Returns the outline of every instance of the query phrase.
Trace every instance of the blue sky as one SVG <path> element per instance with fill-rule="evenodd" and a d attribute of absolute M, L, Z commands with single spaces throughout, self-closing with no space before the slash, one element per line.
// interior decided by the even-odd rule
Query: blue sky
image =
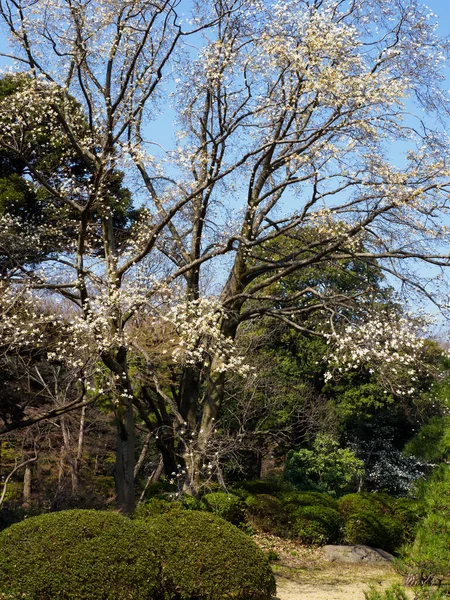
<path fill-rule="evenodd" d="M 439 21 L 439 32 L 443 35 L 450 35 L 450 4 L 449 0 L 429 0 L 424 3 L 430 7 L 433 11 L 438 17 Z"/>

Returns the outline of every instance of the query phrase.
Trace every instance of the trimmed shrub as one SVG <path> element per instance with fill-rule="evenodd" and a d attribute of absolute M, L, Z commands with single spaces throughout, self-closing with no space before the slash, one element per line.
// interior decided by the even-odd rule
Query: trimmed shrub
<path fill-rule="evenodd" d="M 203 502 L 207 509 L 209 511 L 226 520 L 227 521 L 237 525 L 244 521 L 245 513 L 245 504 L 242 499 L 237 496 L 223 492 L 215 492 L 204 495 Z"/>
<path fill-rule="evenodd" d="M 302 506 L 324 506 L 338 511 L 338 504 L 336 500 L 326 493 L 314 492 L 305 492 L 295 491 L 285 493 L 279 496 L 283 507 L 291 513 L 293 512 Z"/>
<path fill-rule="evenodd" d="M 338 511 L 328 507 L 320 506 L 306 506 L 298 508 L 295 514 L 296 519 L 294 525 L 294 531 L 299 540 L 303 543 L 309 545 L 323 545 L 327 543 L 334 543 L 339 541 L 342 523 L 342 519 Z"/>
<path fill-rule="evenodd" d="M 253 541 L 231 524 L 212 514 L 195 511 L 190 512 L 174 511 L 149 520 L 148 524 L 158 540 L 158 553 L 161 558 L 161 573 L 164 598 L 181 598 L 185 600 L 222 600 L 227 597 L 236 600 L 269 600 L 275 591 L 275 580 L 266 557 Z"/>
<path fill-rule="evenodd" d="M 273 495 L 282 492 L 283 486 L 280 482 L 276 481 L 252 480 L 254 481 L 245 481 L 237 483 L 232 490 L 234 494 L 245 498 L 251 495 Z"/>
<path fill-rule="evenodd" d="M 424 504 L 416 500 L 408 498 L 400 498 L 395 500 L 394 507 L 394 515 L 398 522 L 402 525 L 403 531 L 403 543 L 411 542 L 414 538 L 418 527 L 425 515 L 425 509 Z"/>
<path fill-rule="evenodd" d="M 273 496 L 266 494 L 260 494 L 247 497 L 245 502 L 249 519 L 254 526 L 264 532 L 280 535 L 285 534 L 289 519 L 287 514 L 284 510 L 279 499 Z"/>
<path fill-rule="evenodd" d="M 374 514 L 373 512 L 363 511 L 352 515 L 346 520 L 343 530 L 343 534 L 345 542 L 351 544 L 361 544 L 383 549 L 390 552 L 394 552 L 401 545 L 403 538 L 403 530 L 401 525 L 394 517 Z"/>
<path fill-rule="evenodd" d="M 394 506 L 395 500 L 386 494 L 376 493 L 361 492 L 344 495 L 338 501 L 339 511 L 344 519 L 346 519 L 355 514 L 358 514 L 362 512 L 370 512 L 381 515 L 393 515 L 395 511 Z"/>
<path fill-rule="evenodd" d="M 158 562 L 154 549 L 156 540 L 154 534 L 144 523 L 132 521 L 116 513 L 87 510 L 72 510 L 33 517 L 11 526 L 0 533 L 0 589 L 5 593 L 25 597 L 29 600 L 120 600 L 147 600 L 156 596 L 158 577 Z"/>

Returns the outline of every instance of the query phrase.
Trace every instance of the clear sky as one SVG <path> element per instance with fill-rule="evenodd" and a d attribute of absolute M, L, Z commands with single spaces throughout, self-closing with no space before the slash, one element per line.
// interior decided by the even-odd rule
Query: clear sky
<path fill-rule="evenodd" d="M 443 35 L 450 35 L 450 0 L 429 0 L 423 3 L 428 6 L 429 6 L 438 17 L 439 23 L 439 32 Z"/>

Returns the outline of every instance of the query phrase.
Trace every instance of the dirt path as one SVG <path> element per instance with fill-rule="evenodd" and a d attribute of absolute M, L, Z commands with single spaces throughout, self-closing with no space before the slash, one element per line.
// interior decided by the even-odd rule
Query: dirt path
<path fill-rule="evenodd" d="M 389 563 L 378 565 L 331 563 L 327 561 L 320 549 L 312 549 L 297 545 L 294 541 L 288 541 L 267 535 L 260 535 L 257 540 L 258 544 L 266 551 L 276 552 L 278 560 L 271 563 L 277 579 L 277 593 L 276 597 L 280 600 L 365 600 L 364 592 L 372 585 L 381 591 L 394 583 L 401 583 L 401 579 L 394 571 Z"/>
<path fill-rule="evenodd" d="M 277 598 L 280 600 L 364 600 L 364 593 L 368 588 L 368 583 L 364 581 L 353 581 L 337 583 L 333 581 L 325 582 L 308 582 L 307 578 L 303 581 L 296 581 L 280 577 L 277 577 Z M 392 583 L 390 581 L 381 583 L 375 582 L 370 582 L 380 589 L 387 587 Z"/>

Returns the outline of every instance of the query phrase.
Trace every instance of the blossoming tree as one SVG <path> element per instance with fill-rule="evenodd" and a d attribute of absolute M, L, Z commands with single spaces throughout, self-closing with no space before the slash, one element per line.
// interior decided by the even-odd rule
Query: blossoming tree
<path fill-rule="evenodd" d="M 304 315 L 321 309 L 329 315 L 331 333 L 338 306 L 348 305 L 349 297 L 320 285 L 299 290 L 293 303 L 282 302 L 283 280 L 295 271 L 352 261 L 378 265 L 406 289 L 439 304 L 440 289 L 429 287 L 420 264 L 444 270 L 448 263 L 449 150 L 446 137 L 432 123 L 448 114 L 447 98 L 440 89 L 447 45 L 436 38 L 432 15 L 416 0 L 223 0 L 191 2 L 180 0 L 0 0 L 0 16 L 12 42 L 8 55 L 22 75 L 22 85 L 0 104 L 0 148 L 17 156 L 31 185 L 45 190 L 52 212 L 48 222 L 62 237 L 59 248 L 36 265 L 19 264 L 4 276 L 8 290 L 33 298 L 44 292 L 73 305 L 72 317 L 59 320 L 64 336 L 48 358 L 79 369 L 88 355 L 98 372 L 83 383 L 98 393 L 113 394 L 117 428 L 116 482 L 119 506 L 132 511 L 134 500 L 135 410 L 154 433 L 170 473 L 183 474 L 185 488 L 195 492 L 221 406 L 227 371 L 245 371 L 245 362 L 235 351 L 233 340 L 241 323 L 268 314 L 304 331 Z M 131 234 L 124 237 L 113 221 L 115 197 L 109 184 L 117 167 L 127 172 L 126 184 L 142 207 Z M 350 349 L 371 336 L 370 324 L 359 332 L 349 326 L 345 333 L 346 363 L 404 353 L 412 337 L 396 331 L 394 340 L 384 346 L 377 340 L 364 352 Z M 0 224 L 0 237 L 32 235 L 36 247 L 47 237 L 46 224 L 30 228 L 5 214 Z M 2 317 L 2 344 L 17 345 L 28 330 L 39 336 L 39 324 L 20 325 L 5 312 Z M 282 254 L 271 251 L 273 241 L 290 236 L 290 252 Z M 389 328 L 385 322 L 374 328 L 385 336 Z M 53 148 L 65 149 L 55 160 Z M 75 156 L 80 169 L 70 169 Z M 2 242 L 2 253 L 13 252 Z"/>

